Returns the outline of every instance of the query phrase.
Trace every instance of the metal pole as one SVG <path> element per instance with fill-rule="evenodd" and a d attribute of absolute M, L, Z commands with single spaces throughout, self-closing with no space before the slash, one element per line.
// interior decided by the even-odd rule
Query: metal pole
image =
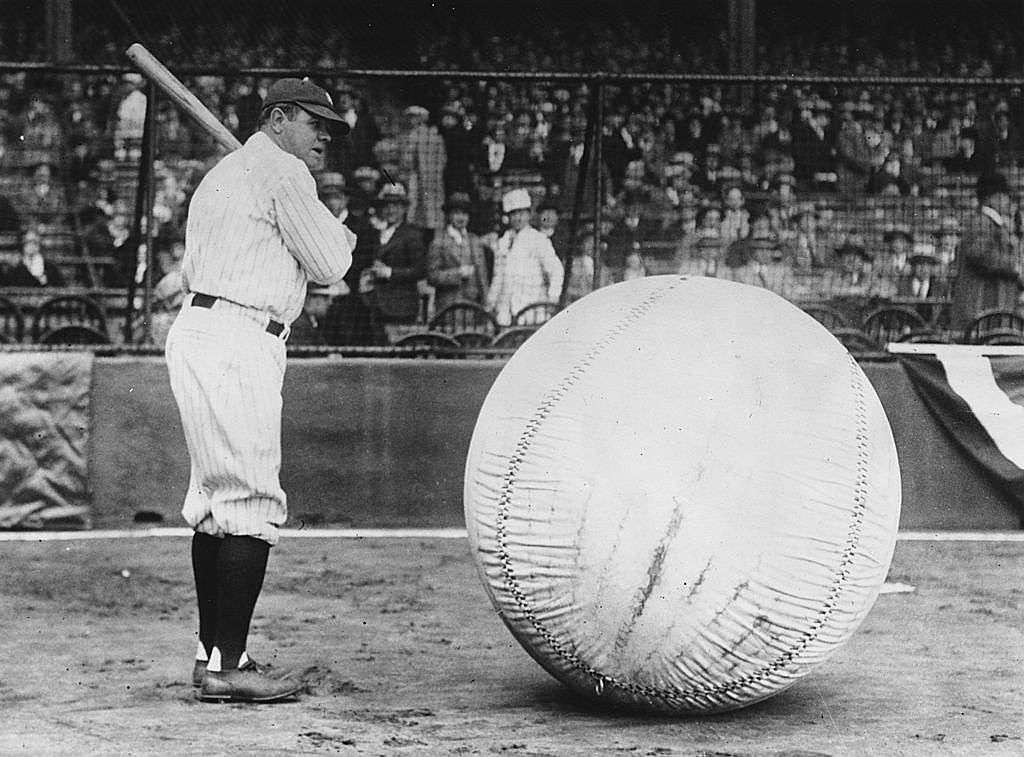
<path fill-rule="evenodd" d="M 595 79 L 597 105 L 596 112 L 597 127 L 595 145 L 595 167 L 594 185 L 595 189 L 594 206 L 595 242 L 593 290 L 597 290 L 601 283 L 601 274 L 604 256 L 601 248 L 602 230 L 603 221 L 602 216 L 604 189 L 603 152 L 603 130 L 605 119 L 605 91 L 602 79 Z"/>
<path fill-rule="evenodd" d="M 146 255 L 146 270 L 149 269 L 150 248 L 149 239 L 152 227 L 153 142 L 155 129 L 156 89 L 154 83 L 148 82 L 146 92 L 147 98 L 134 211 L 133 228 L 129 243 L 135 246 L 133 259 L 128 271 L 127 293 L 125 311 L 124 340 L 126 344 L 134 344 L 133 323 L 135 315 L 135 299 L 137 295 L 137 279 L 141 253 Z M 143 336 L 148 335 L 148 320 L 149 314 L 147 309 Z"/>
<path fill-rule="evenodd" d="M 573 210 L 570 222 L 571 253 L 566 257 L 562 290 L 559 299 L 559 306 L 565 308 L 576 249 L 576 241 L 579 228 L 580 215 L 585 198 L 586 186 L 590 176 L 590 169 L 595 141 L 595 137 L 599 137 L 599 124 L 596 116 L 597 108 L 597 102 L 595 97 L 590 104 L 584 136 L 584 145 L 579 167 L 576 186 L 574 191 Z M 595 247 L 595 258 L 598 253 Z"/>

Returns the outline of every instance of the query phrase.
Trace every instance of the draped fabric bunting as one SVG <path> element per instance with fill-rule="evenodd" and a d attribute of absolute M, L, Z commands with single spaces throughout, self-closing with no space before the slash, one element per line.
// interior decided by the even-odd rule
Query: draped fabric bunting
<path fill-rule="evenodd" d="M 916 390 L 939 424 L 950 436 L 961 450 L 993 479 L 1024 520 L 1024 349 L 942 345 L 917 354 L 900 354 L 899 358 Z"/>

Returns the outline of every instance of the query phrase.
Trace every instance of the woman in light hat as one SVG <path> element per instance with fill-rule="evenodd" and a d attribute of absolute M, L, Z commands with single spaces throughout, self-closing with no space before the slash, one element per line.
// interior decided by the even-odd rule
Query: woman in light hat
<path fill-rule="evenodd" d="M 502 198 L 502 211 L 509 216 L 510 228 L 499 238 L 495 252 L 494 274 L 487 298 L 487 307 L 494 313 L 500 325 L 511 325 L 513 315 L 527 305 L 541 301 L 557 303 L 560 298 L 564 275 L 564 269 L 548 237 L 530 225 L 532 202 L 528 191 L 520 188 L 509 191 Z"/>

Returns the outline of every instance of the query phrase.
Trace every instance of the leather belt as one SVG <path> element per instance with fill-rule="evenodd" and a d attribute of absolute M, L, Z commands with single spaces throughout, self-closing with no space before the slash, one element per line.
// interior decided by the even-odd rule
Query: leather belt
<path fill-rule="evenodd" d="M 191 305 L 207 309 L 211 309 L 219 298 L 215 296 L 197 292 L 192 293 Z M 284 324 L 271 318 L 268 322 L 265 330 L 273 336 L 278 337 L 283 333 L 286 328 Z"/>

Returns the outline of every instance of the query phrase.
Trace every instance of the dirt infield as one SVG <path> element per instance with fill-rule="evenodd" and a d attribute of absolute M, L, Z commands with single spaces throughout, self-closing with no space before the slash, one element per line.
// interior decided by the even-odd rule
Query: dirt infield
<path fill-rule="evenodd" d="M 186 537 L 3 543 L 0 576 L 4 621 L 0 644 L 0 754 L 55 755 L 284 755 L 317 754 L 368 755 L 804 755 L 1024 755 L 1024 542 L 900 542 L 889 580 L 915 586 L 914 592 L 883 595 L 857 636 L 822 668 L 768 702 L 729 715 L 689 719 L 648 718 L 598 710 L 584 705 L 537 666 L 517 645 L 490 608 L 463 539 L 285 539 L 274 552 L 249 646 L 256 659 L 302 670 L 308 691 L 296 702 L 267 706 L 196 703 L 189 684 L 194 618 Z"/>

